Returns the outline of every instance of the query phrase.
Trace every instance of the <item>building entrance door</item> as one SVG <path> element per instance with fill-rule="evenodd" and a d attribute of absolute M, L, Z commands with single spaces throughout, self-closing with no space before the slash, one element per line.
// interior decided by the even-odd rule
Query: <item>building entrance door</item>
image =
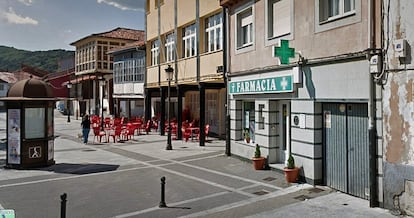
<path fill-rule="evenodd" d="M 335 103 L 323 104 L 323 115 L 324 123 L 323 134 L 324 138 L 323 142 L 324 154 L 324 175 L 326 185 L 343 192 L 366 199 L 368 199 L 369 189 L 369 145 L 368 122 L 368 109 L 367 104 Z"/>
<path fill-rule="evenodd" d="M 277 124 L 278 134 L 279 136 L 277 141 L 278 141 L 278 162 L 281 163 L 285 164 L 288 158 L 290 151 L 290 101 L 279 101 L 278 108 L 278 120 Z"/>

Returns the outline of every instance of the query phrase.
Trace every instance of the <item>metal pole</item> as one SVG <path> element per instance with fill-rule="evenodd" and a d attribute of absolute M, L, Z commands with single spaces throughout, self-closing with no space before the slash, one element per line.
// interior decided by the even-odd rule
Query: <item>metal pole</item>
<path fill-rule="evenodd" d="M 168 125 L 167 129 L 168 129 L 167 141 L 167 145 L 166 150 L 172 150 L 171 134 L 171 130 L 170 113 L 170 107 L 171 97 L 170 95 L 171 77 L 170 78 L 171 71 L 168 75 L 168 96 L 167 115 L 167 119 Z"/>
<path fill-rule="evenodd" d="M 60 196 L 61 200 L 61 218 L 66 218 L 66 210 L 67 194 L 65 193 Z"/>
<path fill-rule="evenodd" d="M 70 102 L 69 97 L 68 99 L 68 123 L 70 123 L 70 104 L 69 106 Z M 68 94 L 69 92 L 69 87 L 68 89 Z"/>
<path fill-rule="evenodd" d="M 104 120 L 103 107 L 104 91 L 104 89 L 103 91 L 104 86 L 105 85 L 101 84 L 101 131 L 104 131 Z M 104 82 L 102 81 L 101 81 L 102 83 Z"/>
<path fill-rule="evenodd" d="M 162 177 L 161 180 L 161 200 L 159 204 L 159 207 L 162 208 L 167 207 L 166 203 L 165 202 L 165 177 Z"/>
<path fill-rule="evenodd" d="M 67 91 L 68 89 L 68 94 L 67 107 L 67 111 L 68 115 L 67 118 L 67 122 L 71 122 L 70 117 L 70 112 L 71 114 L 70 107 L 70 89 L 68 86 Z"/>

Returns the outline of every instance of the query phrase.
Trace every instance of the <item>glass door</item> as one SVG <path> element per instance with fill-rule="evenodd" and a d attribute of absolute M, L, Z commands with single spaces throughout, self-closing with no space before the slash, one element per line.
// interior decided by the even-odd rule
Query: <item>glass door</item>
<path fill-rule="evenodd" d="M 277 128 L 279 131 L 279 139 L 278 162 L 286 164 L 290 151 L 290 101 L 279 101 L 278 107 L 279 111 L 278 121 L 279 128 Z"/>

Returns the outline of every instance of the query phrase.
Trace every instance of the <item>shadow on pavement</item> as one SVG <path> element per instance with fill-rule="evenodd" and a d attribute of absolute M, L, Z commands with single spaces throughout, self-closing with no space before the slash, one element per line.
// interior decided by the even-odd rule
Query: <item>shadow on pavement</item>
<path fill-rule="evenodd" d="M 99 164 L 78 164 L 64 163 L 60 163 L 49 167 L 41 168 L 37 168 L 36 170 L 48 171 L 52 171 L 56 173 L 76 174 L 79 175 L 89 174 L 102 172 L 113 171 L 119 168 L 119 165 Z"/>

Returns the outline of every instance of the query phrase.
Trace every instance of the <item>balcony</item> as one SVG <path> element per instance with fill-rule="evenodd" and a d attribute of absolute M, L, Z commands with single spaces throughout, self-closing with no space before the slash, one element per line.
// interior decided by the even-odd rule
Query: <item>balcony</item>
<path fill-rule="evenodd" d="M 239 2 L 241 2 L 241 0 L 220 0 L 220 6 L 227 7 L 231 6 Z"/>

